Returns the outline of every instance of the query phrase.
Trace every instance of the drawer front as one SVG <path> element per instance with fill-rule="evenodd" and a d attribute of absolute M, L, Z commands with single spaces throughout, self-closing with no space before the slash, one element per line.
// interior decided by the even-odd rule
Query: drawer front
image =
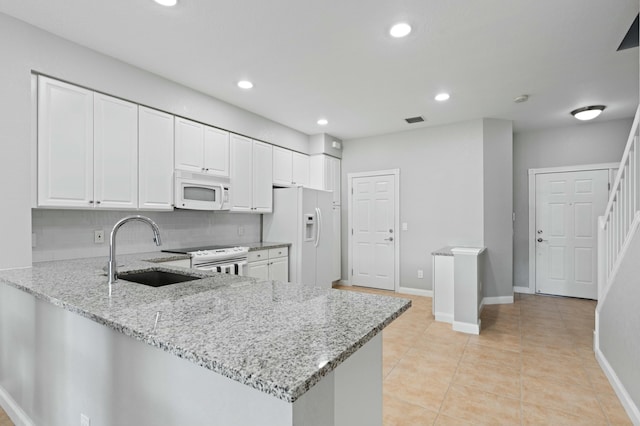
<path fill-rule="evenodd" d="M 267 260 L 269 255 L 268 250 L 259 250 L 257 251 L 250 251 L 248 254 L 248 262 L 253 262 L 263 260 Z"/>
<path fill-rule="evenodd" d="M 279 248 L 269 249 L 269 258 L 271 259 L 283 257 L 287 257 L 288 255 L 288 247 L 283 247 Z"/>

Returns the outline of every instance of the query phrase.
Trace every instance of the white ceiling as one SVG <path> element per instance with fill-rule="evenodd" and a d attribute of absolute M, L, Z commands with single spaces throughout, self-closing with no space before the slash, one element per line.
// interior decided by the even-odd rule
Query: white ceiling
<path fill-rule="evenodd" d="M 309 134 L 326 133 L 346 139 L 486 117 L 513 120 L 516 131 L 575 124 L 568 111 L 591 104 L 604 104 L 608 107 L 598 120 L 632 117 L 638 104 L 638 48 L 615 52 L 639 10 L 638 0 L 326 0 L 313 2 L 302 0 L 180 0 L 176 8 L 164 8 L 149 0 L 0 0 L 0 11 L 91 48 Z M 406 39 L 393 39 L 387 35 L 391 24 L 401 20 L 409 22 L 415 30 Z M 239 79 L 250 79 L 256 86 L 249 92 L 236 87 Z M 439 91 L 451 92 L 451 99 L 443 104 L 432 99 Z M 408 125 L 403 118 L 424 115 L 426 123 Z M 530 95 L 528 103 L 514 104 L 513 98 L 524 93 Z M 319 117 L 327 117 L 329 125 L 322 127 L 315 124 Z"/>

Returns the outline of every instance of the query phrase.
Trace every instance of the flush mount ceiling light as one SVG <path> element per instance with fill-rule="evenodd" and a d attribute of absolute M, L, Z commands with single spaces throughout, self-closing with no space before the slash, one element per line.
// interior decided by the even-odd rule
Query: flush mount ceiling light
<path fill-rule="evenodd" d="M 163 6 L 170 7 L 175 6 L 177 4 L 177 0 L 153 0 L 158 4 Z"/>
<path fill-rule="evenodd" d="M 238 87 L 242 88 L 243 89 L 249 89 L 253 88 L 253 83 L 249 81 L 245 80 L 244 80 L 237 82 Z"/>
<path fill-rule="evenodd" d="M 450 99 L 450 95 L 447 93 L 440 93 L 436 95 L 434 99 L 437 101 L 442 102 L 447 100 Z"/>
<path fill-rule="evenodd" d="M 601 114 L 606 107 L 603 105 L 595 105 L 593 106 L 589 106 L 576 109 L 571 112 L 571 116 L 572 115 L 579 120 L 584 121 L 590 120 L 595 118 Z"/>
<path fill-rule="evenodd" d="M 411 31 L 411 27 L 409 24 L 405 23 L 398 23 L 394 25 L 390 29 L 389 33 L 392 37 L 397 38 L 401 38 L 407 36 Z"/>
<path fill-rule="evenodd" d="M 317 124 L 323 126 L 328 124 L 328 120 L 323 118 L 324 119 L 319 119 L 317 122 Z"/>

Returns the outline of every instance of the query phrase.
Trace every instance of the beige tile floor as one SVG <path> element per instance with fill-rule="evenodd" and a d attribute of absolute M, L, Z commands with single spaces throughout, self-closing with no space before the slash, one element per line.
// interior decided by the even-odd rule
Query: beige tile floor
<path fill-rule="evenodd" d="M 482 330 L 479 336 L 454 332 L 449 324 L 435 322 L 431 312 L 431 298 L 417 296 L 397 295 L 412 299 L 414 306 L 383 331 L 383 386 L 384 398 L 383 413 L 385 426 L 417 425 L 608 425 L 631 425 L 630 421 L 594 357 L 592 346 L 595 302 L 577 299 L 516 294 L 514 304 L 486 306 L 482 313 Z M 388 292 L 352 287 L 337 287 L 343 289 L 393 295 Z"/>
<path fill-rule="evenodd" d="M 412 299 L 414 305 L 383 332 L 384 426 L 459 425 L 477 424 L 482 425 L 631 425 L 630 421 L 594 357 L 592 341 L 595 302 L 576 299 L 515 294 L 515 304 L 486 306 L 482 314 L 482 332 L 478 337 L 452 331 L 450 325 L 434 321 L 431 311 L 431 298 L 417 296 L 397 295 Z M 388 292 L 352 287 L 338 287 L 343 289 L 393 295 Z M 0 408 L 0 426 L 14 425 Z"/>

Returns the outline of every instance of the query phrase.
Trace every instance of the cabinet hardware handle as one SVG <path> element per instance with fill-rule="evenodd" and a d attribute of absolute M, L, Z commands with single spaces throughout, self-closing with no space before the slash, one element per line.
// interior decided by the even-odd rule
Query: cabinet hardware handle
<path fill-rule="evenodd" d="M 93 200 L 89 200 L 89 204 L 93 204 L 95 202 Z"/>
<path fill-rule="evenodd" d="M 100 201 L 96 201 L 96 204 L 100 204 L 102 202 Z"/>

